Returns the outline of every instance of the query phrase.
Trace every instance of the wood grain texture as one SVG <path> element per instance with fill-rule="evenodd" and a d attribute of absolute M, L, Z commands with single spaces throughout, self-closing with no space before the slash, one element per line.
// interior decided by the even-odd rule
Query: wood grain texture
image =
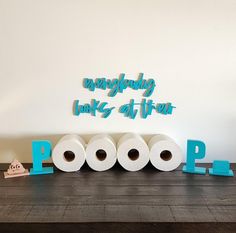
<path fill-rule="evenodd" d="M 147 232 L 170 232 L 171 228 L 178 232 L 218 232 L 223 233 L 236 232 L 236 177 L 220 177 L 185 174 L 181 173 L 181 167 L 172 172 L 159 172 L 150 165 L 138 172 L 127 172 L 117 165 L 112 169 L 105 172 L 94 172 L 86 166 L 79 172 L 73 173 L 65 173 L 57 170 L 53 175 L 30 176 L 11 179 L 3 179 L 3 173 L 0 179 L 0 232 L 14 232 L 13 225 L 20 228 L 22 232 L 30 232 L 33 226 L 38 226 L 35 232 L 56 232 L 52 230 L 58 229 L 57 232 L 70 232 L 74 229 L 81 229 L 81 232 L 108 232 L 112 232 L 118 232 L 113 228 L 118 226 L 122 232 L 130 232 L 134 229 L 140 233 L 142 228 Z M 35 225 L 24 225 L 24 223 L 31 224 Z M 200 230 L 199 226 L 206 230 Z"/>
<path fill-rule="evenodd" d="M 236 228 L 236 223 L 230 223 L 232 224 L 224 223 L 33 223 L 29 224 L 25 223 L 19 223 L 11 224 L 5 223 L 0 225 L 1 232 L 17 233 L 21 232 L 22 233 L 72 233 L 78 232 L 81 233 L 127 233 L 168 233 L 172 232 L 175 233 L 234 233 Z"/>

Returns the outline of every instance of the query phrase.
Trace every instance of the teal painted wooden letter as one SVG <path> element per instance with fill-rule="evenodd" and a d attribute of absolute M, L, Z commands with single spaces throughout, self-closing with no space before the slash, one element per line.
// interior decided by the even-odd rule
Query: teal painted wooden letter
<path fill-rule="evenodd" d="M 214 160 L 213 163 L 213 167 L 211 168 L 209 168 L 209 175 L 226 176 L 234 176 L 233 170 L 230 169 L 230 165 L 229 161 L 225 160 Z"/>
<path fill-rule="evenodd" d="M 202 159 L 205 157 L 206 149 L 204 142 L 195 140 L 188 140 L 187 143 L 187 159 L 186 164 L 183 168 L 183 172 L 189 173 L 202 174 L 206 174 L 206 168 L 202 167 L 196 167 L 195 164 L 195 160 L 198 159 Z"/>
<path fill-rule="evenodd" d="M 32 141 L 32 150 L 33 164 L 33 168 L 30 169 L 30 175 L 49 174 L 53 173 L 53 167 L 43 167 L 43 161 L 49 159 L 51 156 L 51 143 L 48 141 Z"/>

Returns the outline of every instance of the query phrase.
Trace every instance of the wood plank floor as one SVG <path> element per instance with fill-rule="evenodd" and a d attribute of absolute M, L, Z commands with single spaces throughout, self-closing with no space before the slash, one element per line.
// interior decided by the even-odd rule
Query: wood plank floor
<path fill-rule="evenodd" d="M 80 229 L 80 232 L 146 232 L 162 232 L 174 230 L 173 232 L 207 232 L 232 233 L 236 232 L 236 177 L 223 177 L 183 174 L 180 166 L 177 170 L 170 172 L 159 172 L 150 165 L 138 172 L 126 172 L 118 164 L 110 170 L 105 172 L 94 172 L 85 165 L 79 173 L 66 173 L 57 171 L 52 175 L 30 176 L 11 179 L 4 179 L 2 174 L 0 178 L 0 231 L 11 232 L 19 229 L 23 232 L 32 232 L 33 227 L 35 232 L 53 232 L 56 228 L 58 232 L 74 232 L 73 229 Z M 7 169 L 2 164 L 0 170 Z M 236 164 L 232 164 L 235 171 Z"/>

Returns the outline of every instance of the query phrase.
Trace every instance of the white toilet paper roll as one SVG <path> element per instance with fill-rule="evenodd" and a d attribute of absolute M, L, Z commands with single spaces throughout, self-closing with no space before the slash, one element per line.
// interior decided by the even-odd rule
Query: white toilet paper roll
<path fill-rule="evenodd" d="M 176 169 L 180 164 L 182 162 L 183 156 L 182 152 L 180 148 L 174 141 L 174 140 L 165 135 L 156 135 L 149 140 L 148 144 L 150 151 L 150 160 L 153 165 L 153 166 L 162 171 L 170 171 Z"/>
<path fill-rule="evenodd" d="M 96 171 L 104 171 L 109 169 L 115 165 L 117 159 L 116 152 L 116 144 L 113 139 L 109 135 L 105 134 L 101 134 L 95 136 L 91 138 L 87 146 L 86 151 L 86 160 L 90 168 L 91 168 Z"/>
<path fill-rule="evenodd" d="M 67 135 L 61 138 L 54 148 L 52 154 L 52 159 L 55 166 L 59 169 L 66 172 L 72 172 L 80 170 L 81 166 L 84 164 L 85 160 L 85 142 L 80 136 L 72 134 L 74 135 Z"/>
<path fill-rule="evenodd" d="M 128 134 L 123 135 L 120 139 L 117 146 L 117 158 L 119 162 L 122 167 L 129 171 L 137 171 L 141 169 L 146 166 L 146 165 L 149 161 L 149 149 L 146 143 L 140 135 L 135 134 L 131 133 L 126 133 Z"/>

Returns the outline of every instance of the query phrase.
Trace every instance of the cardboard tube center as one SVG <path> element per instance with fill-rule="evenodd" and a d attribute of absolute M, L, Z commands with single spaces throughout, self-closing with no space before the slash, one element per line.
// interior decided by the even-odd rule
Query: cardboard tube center
<path fill-rule="evenodd" d="M 64 158 L 67 162 L 71 162 L 75 159 L 75 155 L 74 152 L 70 151 L 65 151 L 64 154 Z"/>
<path fill-rule="evenodd" d="M 129 149 L 128 156 L 130 159 L 130 160 L 134 161 L 138 159 L 139 157 L 139 151 L 135 149 L 131 149 L 130 151 Z"/>
<path fill-rule="evenodd" d="M 167 161 L 171 160 L 172 156 L 172 153 L 170 151 L 166 150 L 165 150 L 161 152 L 160 155 L 161 159 L 165 161 Z"/>
<path fill-rule="evenodd" d="M 104 149 L 100 149 L 96 151 L 96 156 L 98 160 L 102 161 L 106 159 L 107 155 L 106 151 L 102 150 Z"/>

